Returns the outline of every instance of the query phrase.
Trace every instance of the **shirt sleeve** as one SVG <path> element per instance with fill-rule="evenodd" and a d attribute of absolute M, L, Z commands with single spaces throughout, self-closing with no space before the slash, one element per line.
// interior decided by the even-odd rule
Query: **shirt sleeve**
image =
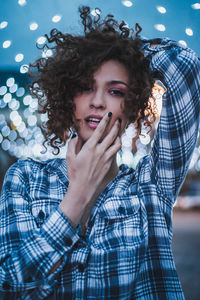
<path fill-rule="evenodd" d="M 143 178 L 148 177 L 156 184 L 161 193 L 165 195 L 174 202 L 185 178 L 197 139 L 199 122 L 200 100 L 200 63 L 198 58 L 194 52 L 190 49 L 181 47 L 175 42 L 166 39 L 163 41 L 153 40 L 149 43 L 145 44 L 144 49 L 145 55 L 150 58 L 150 67 L 156 78 L 160 79 L 167 89 L 163 97 L 163 107 L 152 150 L 148 159 L 148 166 L 144 173 Z M 150 45 L 157 44 L 153 47 Z"/>
<path fill-rule="evenodd" d="M 13 293 L 26 291 L 30 292 L 36 288 L 47 286 L 49 287 L 55 284 L 57 276 L 67 261 L 72 248 L 79 238 L 79 236 L 69 222 L 63 213 L 57 207 L 38 229 L 34 218 L 30 210 L 30 201 L 28 191 L 28 180 L 25 168 L 23 170 L 17 163 L 9 169 L 5 178 L 0 203 L 0 289 L 0 293 L 5 291 Z M 52 268 L 61 258 L 62 262 L 58 269 L 48 276 L 47 275 Z"/>

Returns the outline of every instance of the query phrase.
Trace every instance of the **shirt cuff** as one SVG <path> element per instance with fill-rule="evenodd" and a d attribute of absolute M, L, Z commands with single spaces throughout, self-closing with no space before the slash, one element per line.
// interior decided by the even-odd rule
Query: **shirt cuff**
<path fill-rule="evenodd" d="M 71 248 L 80 238 L 80 237 L 77 233 L 77 229 L 74 228 L 69 221 L 62 211 L 58 207 L 48 218 L 41 228 L 41 234 L 52 247 L 62 255 L 63 254 Z"/>

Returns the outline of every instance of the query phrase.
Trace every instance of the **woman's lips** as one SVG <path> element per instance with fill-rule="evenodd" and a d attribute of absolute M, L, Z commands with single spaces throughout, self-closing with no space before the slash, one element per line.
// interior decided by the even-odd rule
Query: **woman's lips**
<path fill-rule="evenodd" d="M 100 122 L 101 121 L 98 122 L 90 120 L 89 120 L 87 121 L 86 122 L 88 127 L 92 129 L 96 129 Z"/>
<path fill-rule="evenodd" d="M 85 120 L 87 124 L 88 127 L 92 129 L 96 129 L 100 122 L 102 118 L 101 116 L 97 115 L 89 115 Z"/>

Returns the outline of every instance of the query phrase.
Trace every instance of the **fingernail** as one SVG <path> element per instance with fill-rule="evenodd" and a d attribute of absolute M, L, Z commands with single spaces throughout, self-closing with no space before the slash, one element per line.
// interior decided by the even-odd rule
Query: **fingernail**
<path fill-rule="evenodd" d="M 77 135 L 74 133 L 71 138 L 72 139 L 76 137 Z"/>
<path fill-rule="evenodd" d="M 121 118 L 118 118 L 119 123 L 121 124 L 122 121 Z"/>
<path fill-rule="evenodd" d="M 108 115 L 109 119 L 112 115 L 112 112 L 109 112 Z"/>

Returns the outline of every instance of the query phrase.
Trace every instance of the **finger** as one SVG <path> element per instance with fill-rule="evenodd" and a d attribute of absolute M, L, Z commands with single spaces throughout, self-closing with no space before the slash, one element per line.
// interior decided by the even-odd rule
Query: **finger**
<path fill-rule="evenodd" d="M 120 128 L 120 124 L 119 120 L 116 120 L 113 126 L 110 131 L 106 136 L 102 142 L 100 146 L 105 150 L 106 149 L 110 147 L 116 139 L 119 134 Z"/>
<path fill-rule="evenodd" d="M 77 155 L 80 151 L 83 145 L 83 141 L 78 135 L 78 139 L 76 144 L 76 148 L 75 151 Z"/>
<path fill-rule="evenodd" d="M 110 121 L 112 114 L 110 111 L 109 113 L 105 114 L 105 115 L 102 119 L 92 135 L 88 141 L 90 144 L 95 145 L 99 142 L 103 135 Z"/>
<path fill-rule="evenodd" d="M 72 156 L 76 156 L 76 148 L 78 141 L 78 136 L 77 136 L 73 138 L 69 141 L 67 151 L 67 157 Z"/>
<path fill-rule="evenodd" d="M 108 160 L 112 158 L 120 149 L 121 151 L 121 140 L 119 136 L 115 139 L 115 141 L 114 142 L 106 152 L 105 154 L 106 158 L 106 160 Z"/>

